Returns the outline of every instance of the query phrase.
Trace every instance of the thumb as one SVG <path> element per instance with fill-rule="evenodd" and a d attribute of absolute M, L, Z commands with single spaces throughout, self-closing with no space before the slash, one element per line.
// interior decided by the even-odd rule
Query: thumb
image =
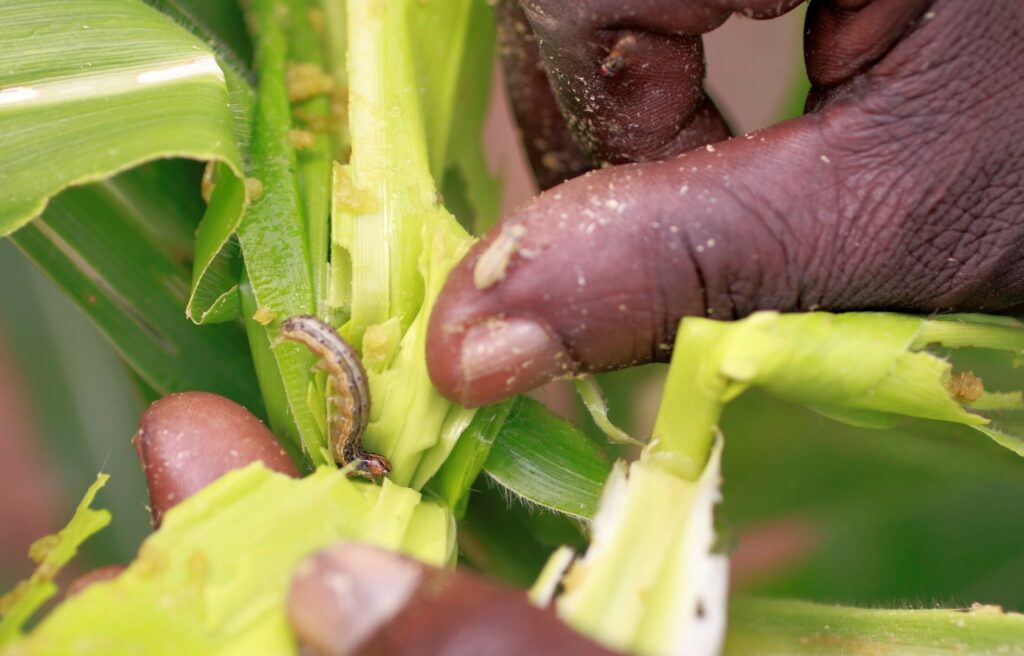
<path fill-rule="evenodd" d="M 560 375 L 607 370 L 668 357 L 679 318 L 688 314 L 730 319 L 761 309 L 1004 310 L 1024 302 L 1024 222 L 1019 211 L 1024 202 L 1020 184 L 1024 122 L 1021 85 L 1006 82 L 1024 78 L 1024 50 L 1009 27 L 1024 20 L 1013 1 L 994 3 L 982 17 L 969 2 L 941 1 L 919 20 L 897 25 L 903 38 L 868 70 L 821 90 L 822 106 L 804 117 L 662 162 L 619 166 L 591 173 L 546 192 L 479 242 L 452 274 L 431 317 L 427 357 L 432 378 L 444 395 L 466 405 L 481 405 L 526 390 Z M 822 21 L 840 42 L 846 29 L 864 30 L 853 9 L 838 20 Z M 985 74 L 991 60 L 1005 62 L 998 76 Z"/>
<path fill-rule="evenodd" d="M 677 321 L 686 314 L 728 319 L 764 307 L 796 307 L 801 303 L 798 263 L 813 255 L 809 246 L 818 240 L 801 218 L 770 206 L 784 201 L 777 159 L 755 145 L 771 139 L 772 152 L 789 151 L 784 167 L 801 180 L 823 164 L 803 155 L 808 131 L 790 126 L 754 140 L 732 141 L 667 162 L 629 165 L 593 172 L 544 193 L 477 244 L 451 274 L 433 310 L 428 337 L 427 360 L 431 376 L 442 393 L 466 406 L 484 405 L 560 376 L 611 369 L 668 358 Z"/>

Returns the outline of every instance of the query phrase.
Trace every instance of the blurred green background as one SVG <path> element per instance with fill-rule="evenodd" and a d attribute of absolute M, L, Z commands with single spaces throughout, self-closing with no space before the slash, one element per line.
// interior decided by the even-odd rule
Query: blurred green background
<path fill-rule="evenodd" d="M 33 435 L 5 435 L 5 440 L 37 438 L 47 465 L 56 471 L 56 478 L 39 471 L 33 479 L 40 486 L 56 485 L 60 504 L 56 518 L 49 518 L 47 530 L 59 530 L 100 470 L 114 474 L 103 494 L 103 503 L 114 513 L 115 522 L 86 544 L 82 567 L 123 561 L 131 555 L 149 528 L 144 480 L 130 443 L 143 403 L 120 359 L 84 313 L 34 267 L 8 240 L 1 240 L 0 251 L 0 336 L 4 341 L 6 373 L 19 377 L 30 403 L 20 409 L 33 421 Z M 30 563 L 24 553 L 20 563 L 9 552 L 0 564 L 0 586 L 28 570 Z M 50 493 L 31 489 L 14 490 L 0 484 L 3 495 L 0 504 L 19 505 L 19 497 Z M 36 536 L 19 536 L 26 547 Z M 10 418 L 0 417 L 9 426 Z"/>
<path fill-rule="evenodd" d="M 723 523 L 736 538 L 735 578 L 738 589 L 769 595 L 880 606 L 968 605 L 976 601 L 1024 609 L 1024 461 L 974 432 L 931 422 L 910 422 L 891 432 L 854 429 L 757 393 L 749 393 L 728 408 L 722 426 L 726 437 Z M 112 348 L 84 316 L 6 240 L 0 246 L 0 375 L 17 376 L 29 402 L 20 406 L 8 398 L 7 412 L 20 412 L 29 422 L 27 428 L 0 410 L 0 444 L 8 454 L 0 473 L 31 468 L 28 486 L 10 472 L 0 479 L 0 519 L 32 507 L 32 500 L 56 500 L 52 511 L 23 526 L 27 534 L 0 536 L 0 589 L 30 569 L 24 550 L 38 532 L 58 529 L 98 470 L 114 474 L 100 501 L 114 512 L 114 524 L 88 543 L 79 568 L 129 560 L 149 527 L 143 481 L 129 442 L 144 402 Z M 800 68 L 800 15 L 791 15 L 769 27 L 735 19 L 709 39 L 710 90 L 740 132 L 797 112 L 807 85 Z M 471 503 L 469 525 L 489 530 L 467 531 L 464 546 L 493 554 L 527 524 L 547 539 L 529 541 L 530 553 L 518 552 L 519 565 L 501 573 L 510 581 L 527 581 L 556 542 L 579 539 L 562 524 L 518 509 L 511 520 L 491 521 L 505 512 L 505 500 L 486 490 Z M 658 402 L 660 366 L 604 376 L 616 421 L 642 435 Z M 505 174 L 510 207 L 532 192 L 500 98 L 489 126 L 492 164 Z M 1021 372 L 976 353 L 966 353 L 957 367 L 981 373 L 990 389 L 1020 387 Z M 17 462 L 15 439 L 40 448 L 40 463 Z M 776 72 L 765 72 L 749 62 L 770 49 Z"/>

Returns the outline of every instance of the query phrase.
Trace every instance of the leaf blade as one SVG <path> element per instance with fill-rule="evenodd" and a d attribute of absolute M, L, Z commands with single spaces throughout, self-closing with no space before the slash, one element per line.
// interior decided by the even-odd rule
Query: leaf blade
<path fill-rule="evenodd" d="M 242 157 L 233 138 L 233 122 L 224 75 L 210 48 L 158 12 L 141 3 L 89 0 L 69 4 L 57 0 L 0 3 L 0 38 L 6 43 L 0 58 L 0 121 L 5 137 L 0 146 L 0 179 L 4 179 L 5 193 L 0 202 L 0 234 L 9 234 L 42 212 L 50 198 L 64 188 L 98 180 L 152 159 L 174 157 L 224 161 L 240 176 Z"/>
<path fill-rule="evenodd" d="M 117 203 L 107 189 L 131 187 L 132 177 L 116 177 L 104 184 L 70 188 L 53 199 L 44 216 L 13 235 L 13 241 L 90 316 L 138 375 L 160 395 L 185 390 L 206 390 L 230 397 L 261 415 L 262 405 L 241 331 L 234 325 L 197 327 L 185 318 L 182 310 L 188 290 L 187 272 L 137 227 L 145 218 L 131 215 L 142 208 Z M 94 217 L 103 215 L 107 229 L 95 230 Z"/>
<path fill-rule="evenodd" d="M 593 516 L 605 482 L 611 470 L 611 465 L 595 444 L 574 426 L 554 415 L 540 403 L 527 397 L 520 397 L 511 411 L 491 448 L 484 470 L 493 480 L 514 495 L 528 502 L 581 519 L 589 519 Z"/>

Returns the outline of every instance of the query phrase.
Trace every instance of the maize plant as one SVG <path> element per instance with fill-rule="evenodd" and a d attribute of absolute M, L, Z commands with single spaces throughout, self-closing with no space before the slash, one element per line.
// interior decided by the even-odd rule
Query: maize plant
<path fill-rule="evenodd" d="M 990 448 L 989 439 L 1020 457 L 1024 449 L 1013 422 L 1024 405 L 1024 384 L 997 386 L 958 366 L 958 351 L 1012 368 L 1024 360 L 1024 324 L 975 314 L 925 317 L 883 313 L 758 313 L 733 323 L 692 317 L 682 321 L 651 434 L 633 435 L 610 417 L 628 401 L 622 382 L 611 378 L 609 399 L 591 376 L 575 380 L 589 421 L 581 430 L 527 396 L 472 410 L 445 399 L 431 385 L 425 355 L 427 320 L 447 274 L 498 216 L 500 185 L 484 164 L 480 133 L 489 96 L 495 33 L 491 6 L 481 0 L 248 0 L 226 11 L 186 0 L 0 0 L 0 231 L 84 310 L 118 352 L 144 399 L 198 389 L 231 398 L 265 421 L 303 476 L 292 478 L 257 462 L 235 470 L 170 509 L 121 574 L 41 611 L 59 590 L 55 577 L 89 538 L 118 518 L 97 506 L 106 473 L 91 486 L 64 530 L 34 543 L 35 572 L 0 600 L 0 654 L 296 654 L 298 649 L 286 602 L 288 584 L 305 557 L 340 540 L 368 543 L 443 569 L 466 565 L 529 590 L 529 600 L 588 638 L 612 650 L 635 654 L 1011 652 L 1024 645 L 1024 617 L 989 606 L 890 610 L 790 600 L 729 593 L 730 529 L 719 519 L 731 454 L 756 453 L 743 435 L 757 433 L 757 406 L 739 408 L 754 423 L 731 431 L 722 410 L 742 396 L 789 410 L 803 405 L 824 419 L 803 418 L 802 433 L 873 428 L 895 449 L 910 439 L 921 458 L 938 458 L 947 427 L 965 426 L 956 448 L 989 460 L 1010 481 L 1024 465 Z M 506 260 L 518 247 L 514 231 L 499 240 L 478 269 L 478 286 L 501 285 Z M 772 446 L 783 461 L 814 453 L 816 440 Z M 924 441 L 899 433 L 907 417 L 927 421 Z"/>

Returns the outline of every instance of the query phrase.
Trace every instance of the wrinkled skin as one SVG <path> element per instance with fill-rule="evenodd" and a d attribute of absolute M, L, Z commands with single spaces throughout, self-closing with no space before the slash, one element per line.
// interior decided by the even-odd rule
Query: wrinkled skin
<path fill-rule="evenodd" d="M 473 266 L 501 229 L 487 236 L 454 271 L 432 315 L 427 357 L 432 377 L 444 395 L 475 406 L 523 391 L 566 372 L 601 371 L 669 357 L 677 321 L 688 314 L 732 319 L 766 307 L 785 310 L 882 308 L 921 311 L 970 310 L 1010 312 L 1024 308 L 1024 40 L 1024 5 L 1017 0 L 815 0 L 808 14 L 807 61 L 813 88 L 805 117 L 727 141 L 724 123 L 700 88 L 704 67 L 697 36 L 717 26 L 736 10 L 763 19 L 794 8 L 800 0 L 523 0 L 521 7 L 503 0 L 500 45 L 515 111 L 538 182 L 551 189 L 505 221 L 527 228 L 500 282 L 481 290 L 473 284 Z M 319 653 L 429 654 L 479 653 L 481 636 L 499 636 L 512 629 L 522 653 L 601 653 L 516 597 L 459 574 L 441 573 L 374 551 L 325 551 L 295 575 L 291 611 L 312 598 L 323 614 L 312 627 L 295 627 Z M 396 579 L 377 599 L 322 597 L 332 590 L 319 583 L 340 572 L 352 574 L 356 593 L 374 591 L 373 581 Z M 330 637 L 356 620 L 361 635 L 376 637 L 358 645 Z M 371 621 L 345 616 L 344 607 L 384 607 Z M 164 471 L 160 489 L 176 489 L 180 468 Z M 223 452 L 223 433 L 203 434 L 199 441 Z M 177 418 L 182 430 L 211 425 L 190 415 Z M 255 459 L 272 447 L 260 438 L 243 460 Z M 615 165 L 563 183 L 569 177 L 606 164 Z M 241 463 L 215 459 L 225 469 Z"/>
<path fill-rule="evenodd" d="M 482 239 L 452 274 L 432 315 L 427 354 L 431 377 L 445 396 L 470 406 L 490 403 L 568 373 L 602 371 L 668 358 L 678 321 L 689 314 L 729 320 L 760 309 L 803 310 L 1016 311 L 1024 305 L 1024 46 L 1024 6 L 1016 0 L 818 0 L 809 6 L 806 57 L 813 88 L 804 117 L 726 141 L 722 121 L 701 88 L 703 63 L 697 35 L 721 24 L 735 10 L 759 18 L 773 17 L 799 4 L 798 0 L 522 0 L 522 12 L 505 5 L 502 50 L 511 83 L 529 82 L 529 92 L 511 91 L 540 182 L 549 184 L 588 165 L 616 164 L 554 186 L 505 221 L 522 225 L 526 231 L 500 282 L 483 290 L 473 286 L 473 268 L 501 228 Z M 562 150 L 554 169 L 537 152 L 537 144 L 555 144 Z M 547 71 L 551 89 L 541 88 L 536 71 L 537 57 Z M 568 120 L 557 122 L 551 108 L 559 107 Z"/>

